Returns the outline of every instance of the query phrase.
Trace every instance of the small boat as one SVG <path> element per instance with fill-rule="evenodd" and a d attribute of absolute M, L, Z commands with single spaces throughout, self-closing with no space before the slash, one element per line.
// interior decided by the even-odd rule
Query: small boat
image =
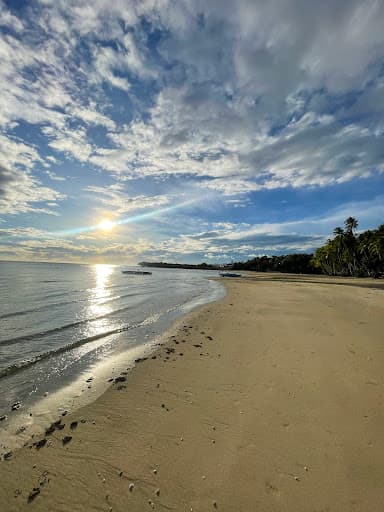
<path fill-rule="evenodd" d="M 135 275 L 152 275 L 152 272 L 148 271 L 142 271 L 126 270 L 122 270 L 123 275 L 124 274 Z"/>
<path fill-rule="evenodd" d="M 242 277 L 241 274 L 235 273 L 225 272 L 227 273 L 220 273 L 219 275 L 222 277 Z"/>

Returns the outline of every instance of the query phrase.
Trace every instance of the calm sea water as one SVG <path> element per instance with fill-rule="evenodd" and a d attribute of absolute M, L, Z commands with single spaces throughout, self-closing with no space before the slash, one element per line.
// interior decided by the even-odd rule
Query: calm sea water
<path fill-rule="evenodd" d="M 124 352 L 133 347 L 143 345 L 166 329 L 174 319 L 196 306 L 216 299 L 224 295 L 223 287 L 219 283 L 206 279 L 218 273 L 202 271 L 152 269 L 153 274 L 149 276 L 125 275 L 121 273 L 122 267 L 106 265 L 86 265 L 43 263 L 0 262 L 0 414 L 8 414 L 12 403 L 20 401 L 24 408 L 43 396 L 69 383 L 82 374 L 86 374 L 100 362 Z"/>

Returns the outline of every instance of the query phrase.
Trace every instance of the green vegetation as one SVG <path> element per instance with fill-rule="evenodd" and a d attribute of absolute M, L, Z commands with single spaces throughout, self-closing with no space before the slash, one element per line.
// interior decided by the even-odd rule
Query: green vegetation
<path fill-rule="evenodd" d="M 265 256 L 257 257 L 244 262 L 237 262 L 232 265 L 233 270 L 245 270 L 263 272 L 303 273 L 321 273 L 321 270 L 313 265 L 312 262 L 313 254 L 287 254 L 289 255 L 271 256 L 272 257 Z"/>
<path fill-rule="evenodd" d="M 168 268 L 191 269 L 213 270 L 217 270 L 222 267 L 217 265 L 213 265 L 205 263 L 197 264 L 181 264 L 177 263 L 157 262 L 138 262 L 139 265 L 144 267 L 159 268 Z"/>
<path fill-rule="evenodd" d="M 267 272 L 275 271 L 293 273 L 321 273 L 336 276 L 379 277 L 384 275 L 384 224 L 375 229 L 356 234 L 358 222 L 355 218 L 349 217 L 345 222 L 345 228 L 336 227 L 334 231 L 334 237 L 328 240 L 325 245 L 316 250 L 315 254 L 292 254 L 280 256 L 262 256 L 243 262 L 234 263 L 233 269 Z"/>
<path fill-rule="evenodd" d="M 313 266 L 319 269 L 324 273 L 330 275 L 364 277 L 378 277 L 384 274 L 384 224 L 380 225 L 376 230 L 368 230 L 358 235 L 355 232 L 359 222 L 353 217 L 349 217 L 345 222 L 345 228 L 336 227 L 334 231 L 334 238 L 330 239 L 326 244 L 315 252 L 312 262 Z"/>
<path fill-rule="evenodd" d="M 374 230 L 368 230 L 356 235 L 358 221 L 350 216 L 345 222 L 345 228 L 337 227 L 333 231 L 334 237 L 328 240 L 325 245 L 316 250 L 315 254 L 292 254 L 276 256 L 263 256 L 254 258 L 244 262 L 238 262 L 225 266 L 226 269 L 266 272 L 300 273 L 305 274 L 325 274 L 335 276 L 376 277 L 384 276 L 384 223 Z M 213 265 L 203 263 L 195 265 L 189 264 L 180 264 L 160 262 L 143 262 L 139 264 L 148 267 L 223 270 L 223 266 Z"/>

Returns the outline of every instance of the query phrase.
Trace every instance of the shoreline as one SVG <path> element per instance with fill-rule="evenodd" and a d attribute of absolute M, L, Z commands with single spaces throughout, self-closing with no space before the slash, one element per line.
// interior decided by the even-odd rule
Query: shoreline
<path fill-rule="evenodd" d="M 0 421 L 0 462 L 5 453 L 19 449 L 35 437 L 43 435 L 46 428 L 53 422 L 58 420 L 63 412 L 73 414 L 80 409 L 93 403 L 112 387 L 112 381 L 123 372 L 133 371 L 139 362 L 154 355 L 180 327 L 183 322 L 203 308 L 221 300 L 225 297 L 226 289 L 222 283 L 222 290 L 216 289 L 217 298 L 206 297 L 205 302 L 201 303 L 202 297 L 194 298 L 180 306 L 181 311 L 174 320 L 170 320 L 165 330 L 158 333 L 142 343 L 134 346 L 114 355 L 109 356 L 105 362 L 99 362 L 89 367 L 86 376 L 84 371 L 68 384 L 59 387 L 54 391 L 41 396 L 21 410 L 9 412 L 6 416 L 6 420 Z M 211 281 L 220 280 L 214 277 L 206 279 Z"/>
<path fill-rule="evenodd" d="M 92 403 L 63 418 L 67 426 L 48 435 L 46 447 L 20 449 L 8 460 L 0 463 L 0 505 L 3 511 L 23 510 L 33 505 L 34 510 L 166 510 L 295 510 L 377 510 L 384 497 L 380 482 L 384 475 L 381 434 L 384 424 L 380 406 L 383 387 L 381 337 L 384 307 L 382 291 L 375 288 L 339 286 L 343 279 L 328 283 L 308 282 L 308 276 L 291 276 L 277 280 L 259 274 L 226 281 L 228 295 L 219 301 L 201 306 L 178 320 L 178 327 L 173 325 L 168 341 Z M 34 488 L 38 491 L 28 504 L 28 497 Z M 72 436 L 66 445 L 62 444 L 62 436 Z"/>

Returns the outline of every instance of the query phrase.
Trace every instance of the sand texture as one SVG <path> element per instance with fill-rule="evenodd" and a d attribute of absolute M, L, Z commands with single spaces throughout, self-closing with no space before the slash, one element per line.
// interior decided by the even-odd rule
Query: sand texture
<path fill-rule="evenodd" d="M 222 511 L 241 512 L 379 512 L 384 510 L 384 291 L 375 281 L 258 275 L 249 278 L 227 280 L 228 294 L 224 300 L 207 306 L 188 317 L 183 326 L 156 355 L 141 363 L 93 403 L 61 419 L 66 427 L 47 436 L 46 446 L 20 449 L 0 464 L 0 511 L 87 511 L 140 512 L 148 510 L 188 512 Z M 64 446 L 63 436 L 73 436 Z"/>

